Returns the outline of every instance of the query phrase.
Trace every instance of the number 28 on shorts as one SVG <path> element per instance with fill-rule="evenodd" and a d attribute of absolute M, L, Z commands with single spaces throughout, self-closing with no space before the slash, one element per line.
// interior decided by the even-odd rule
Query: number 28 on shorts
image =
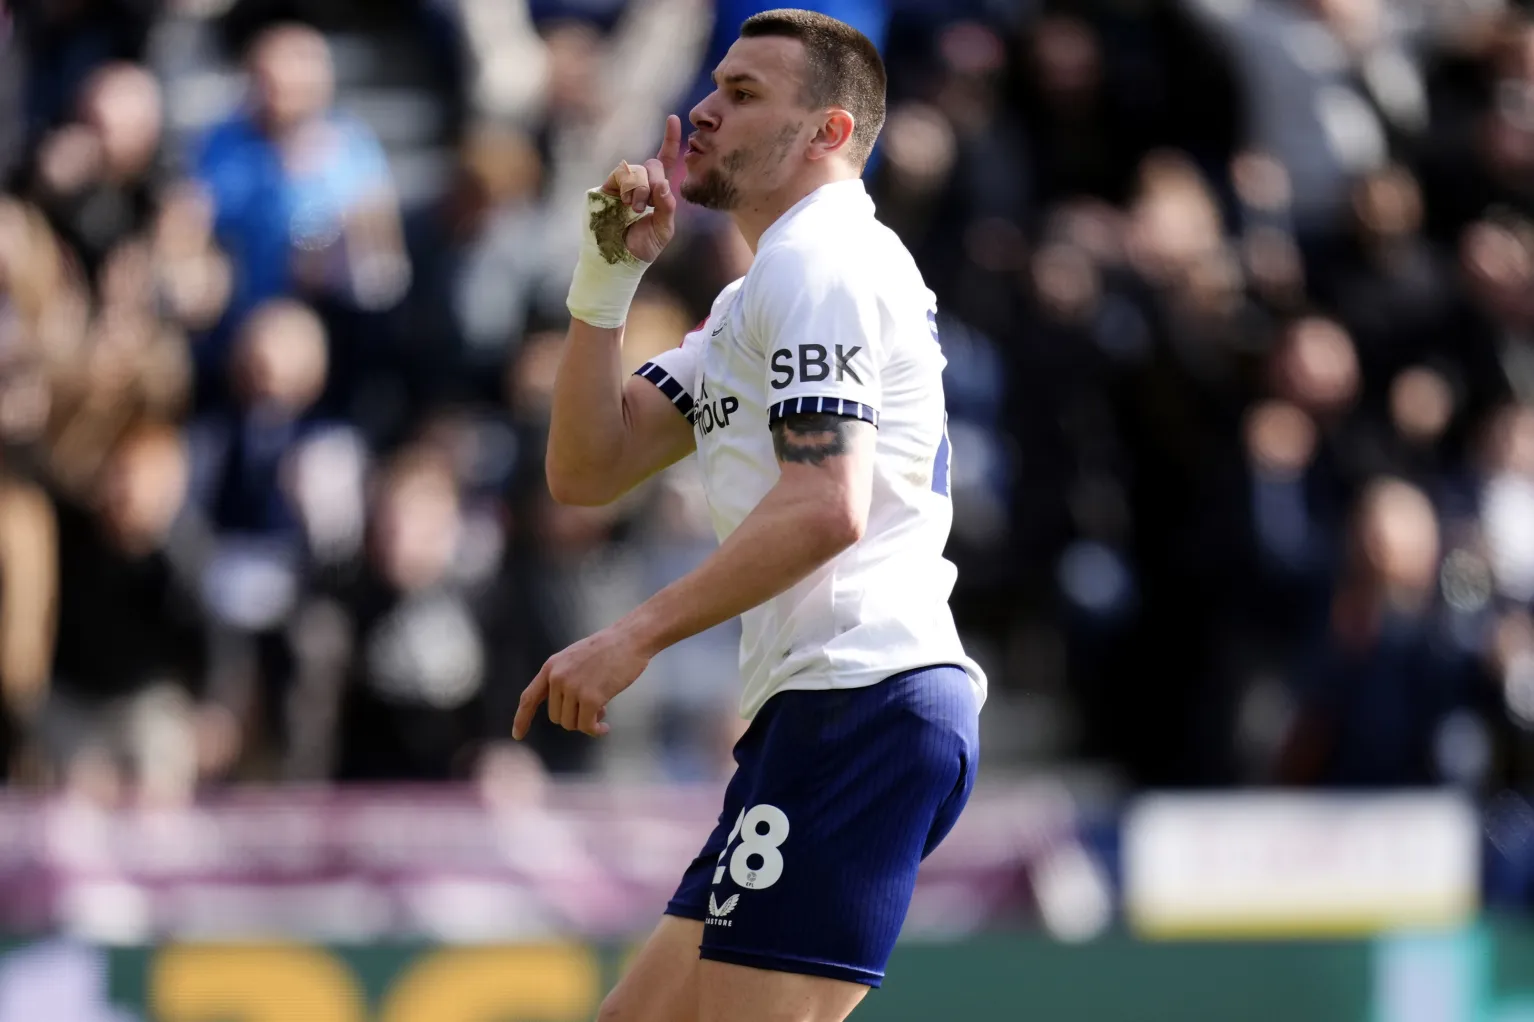
<path fill-rule="evenodd" d="M 727 858 L 730 877 L 735 884 L 746 889 L 760 890 L 770 887 L 780 879 L 784 868 L 784 859 L 779 849 L 790 834 L 789 818 L 781 809 L 769 804 L 759 804 L 740 812 L 718 860 L 712 883 L 718 885 L 724 878 Z"/>

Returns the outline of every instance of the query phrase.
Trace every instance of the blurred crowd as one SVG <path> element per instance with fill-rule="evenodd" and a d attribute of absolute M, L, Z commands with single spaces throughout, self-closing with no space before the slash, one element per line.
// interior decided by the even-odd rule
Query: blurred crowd
<path fill-rule="evenodd" d="M 539 724 L 526 748 L 507 743 L 517 696 L 544 659 L 687 570 L 714 545 L 692 463 L 682 463 L 610 509 L 561 508 L 547 496 L 540 457 L 584 190 L 655 145 L 666 113 L 687 113 L 743 18 L 772 4 L 711 0 L 34 0 L 0 7 L 0 736 L 9 782 L 174 802 L 223 781 L 416 781 L 618 771 L 718 778 L 738 731 L 735 628 L 726 625 L 664 653 L 614 709 L 602 744 Z M 1105 763 L 1133 785 L 1459 786 L 1482 795 L 1534 786 L 1534 17 L 1511 0 L 825 0 L 810 5 L 857 25 L 879 44 L 890 68 L 889 119 L 865 182 L 937 292 L 954 445 L 956 617 L 993 683 L 986 725 L 990 764 Z M 687 207 L 677 240 L 647 277 L 630 319 L 624 357 L 632 366 L 677 342 L 751 258 L 727 218 Z"/>

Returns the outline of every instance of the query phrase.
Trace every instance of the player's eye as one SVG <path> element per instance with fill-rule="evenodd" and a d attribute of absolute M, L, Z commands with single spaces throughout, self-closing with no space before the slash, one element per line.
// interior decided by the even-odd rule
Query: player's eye
<path fill-rule="evenodd" d="M 743 90 L 738 89 L 734 91 L 734 97 L 737 102 L 743 102 L 752 97 L 751 94 Z"/>

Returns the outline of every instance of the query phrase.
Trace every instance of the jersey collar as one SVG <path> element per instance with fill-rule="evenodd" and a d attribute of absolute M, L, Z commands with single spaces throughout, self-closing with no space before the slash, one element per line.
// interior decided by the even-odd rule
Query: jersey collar
<path fill-rule="evenodd" d="M 862 179 L 856 178 L 824 184 L 815 189 L 787 210 L 764 231 L 758 243 L 758 251 L 767 246 L 793 220 L 814 206 L 822 206 L 864 211 L 871 215 L 874 211 L 872 199 L 868 196 Z"/>

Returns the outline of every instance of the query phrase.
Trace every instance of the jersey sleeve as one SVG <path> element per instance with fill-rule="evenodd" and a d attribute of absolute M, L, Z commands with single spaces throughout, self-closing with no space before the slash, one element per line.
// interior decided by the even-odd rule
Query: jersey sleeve
<path fill-rule="evenodd" d="M 705 322 L 684 337 L 682 343 L 676 347 L 656 355 L 635 370 L 634 375 L 642 377 L 657 387 L 690 423 L 694 417 L 694 400 L 692 395 L 697 374 Z"/>
<path fill-rule="evenodd" d="M 879 375 L 886 357 L 878 299 L 874 290 L 851 268 L 801 262 L 786 253 L 764 266 L 751 316 L 766 359 L 768 419 L 771 426 L 788 414 L 815 412 L 857 418 L 878 426 L 881 395 Z"/>

